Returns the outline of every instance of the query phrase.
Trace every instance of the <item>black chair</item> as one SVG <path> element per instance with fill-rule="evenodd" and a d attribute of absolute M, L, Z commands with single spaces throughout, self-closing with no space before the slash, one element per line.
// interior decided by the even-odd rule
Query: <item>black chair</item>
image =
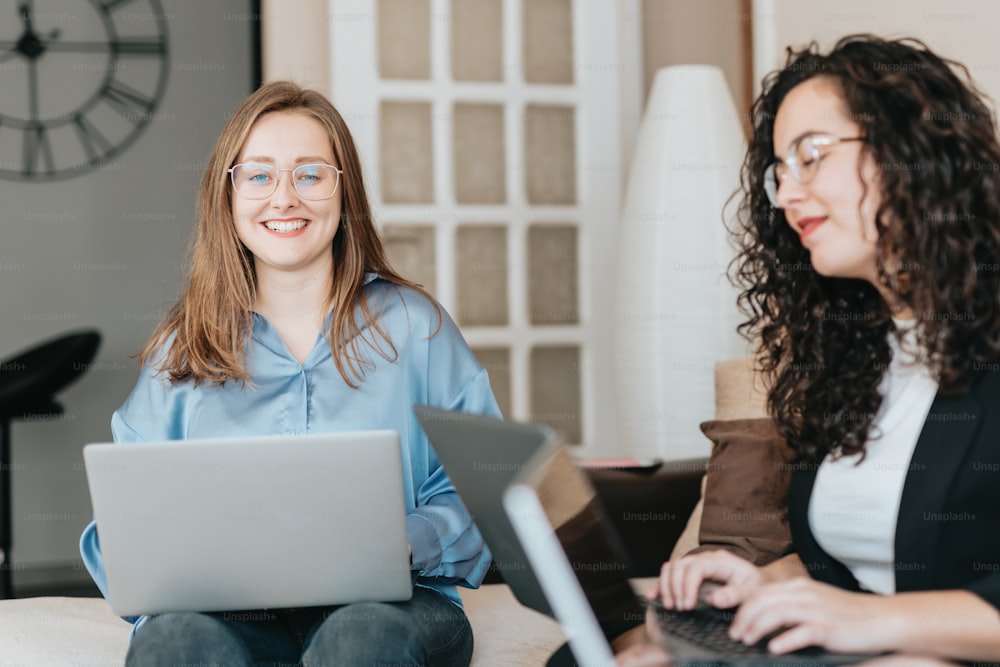
<path fill-rule="evenodd" d="M 20 352 L 0 362 L 0 550 L 3 554 L 0 568 L 0 599 L 13 597 L 11 578 L 12 565 L 10 558 L 12 538 L 11 473 L 11 422 L 15 419 L 49 419 L 63 414 L 63 407 L 53 397 L 87 370 L 99 347 L 101 338 L 100 333 L 91 329 L 67 333 Z"/>

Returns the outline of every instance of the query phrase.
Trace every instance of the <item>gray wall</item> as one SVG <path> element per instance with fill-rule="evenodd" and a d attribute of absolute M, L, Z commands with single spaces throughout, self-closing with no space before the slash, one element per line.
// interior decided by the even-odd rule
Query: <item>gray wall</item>
<path fill-rule="evenodd" d="M 105 337 L 93 368 L 61 396 L 66 416 L 55 422 L 15 422 L 13 430 L 14 585 L 38 571 L 78 563 L 78 536 L 92 516 L 81 452 L 84 443 L 110 440 L 110 415 L 127 397 L 138 371 L 132 358 L 179 291 L 183 259 L 195 212 L 196 186 L 208 154 L 231 109 L 251 90 L 252 69 L 250 3 L 245 0 L 162 0 L 168 23 L 171 64 L 165 98 L 142 135 L 120 156 L 104 168 L 67 180 L 46 184 L 0 181 L 0 318 L 0 359 L 40 340 L 74 328 L 97 327 Z M 61 0 L 75 11 L 79 0 Z"/>

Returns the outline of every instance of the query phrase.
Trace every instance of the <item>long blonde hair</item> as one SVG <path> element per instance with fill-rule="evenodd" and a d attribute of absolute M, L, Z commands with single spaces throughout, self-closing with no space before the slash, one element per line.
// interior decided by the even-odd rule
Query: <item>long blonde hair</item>
<path fill-rule="evenodd" d="M 348 127 L 333 105 L 321 94 L 285 80 L 264 84 L 237 108 L 225 126 L 211 154 L 199 188 L 197 225 L 192 242 L 190 267 L 183 293 L 138 356 L 144 365 L 173 337 L 158 369 L 169 374 L 171 382 L 206 381 L 221 385 L 230 380 L 249 382 L 246 364 L 247 341 L 252 327 L 256 280 L 253 256 L 238 238 L 232 214 L 233 193 L 227 170 L 234 165 L 257 119 L 272 111 L 297 111 L 317 120 L 327 130 L 336 163 L 342 170 L 342 203 L 339 227 L 331 246 L 335 266 L 329 299 L 333 311 L 328 338 L 335 364 L 347 384 L 356 388 L 367 364 L 358 343 L 363 341 L 388 360 L 398 354 L 388 334 L 380 325 L 363 289 L 365 274 L 372 271 L 391 283 L 417 290 L 434 304 L 440 322 L 441 312 L 435 301 L 418 285 L 401 277 L 391 268 L 374 223 L 364 184 L 358 154 Z M 359 307 L 366 326 L 374 333 L 366 341 L 355 317 Z"/>

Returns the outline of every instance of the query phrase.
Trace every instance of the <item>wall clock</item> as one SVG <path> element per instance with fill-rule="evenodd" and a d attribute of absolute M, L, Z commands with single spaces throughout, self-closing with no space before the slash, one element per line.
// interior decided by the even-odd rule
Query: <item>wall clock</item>
<path fill-rule="evenodd" d="M 159 0 L 8 0 L 7 7 L 0 6 L 0 121 L 0 178 L 25 181 L 46 181 L 64 179 L 106 166 L 132 143 L 155 116 L 165 91 L 169 66 L 166 18 Z"/>

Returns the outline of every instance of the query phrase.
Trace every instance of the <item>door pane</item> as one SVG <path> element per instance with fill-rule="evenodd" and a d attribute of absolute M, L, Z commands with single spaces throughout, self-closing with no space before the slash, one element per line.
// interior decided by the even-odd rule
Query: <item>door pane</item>
<path fill-rule="evenodd" d="M 529 83 L 564 84 L 573 84 L 572 0 L 524 0 L 523 6 L 525 81 Z"/>
<path fill-rule="evenodd" d="M 506 227 L 498 225 L 459 226 L 456 235 L 456 284 L 458 299 L 457 319 L 460 324 L 467 325 L 492 326 L 507 325 L 509 321 L 508 306 L 507 274 L 508 264 Z"/>
<path fill-rule="evenodd" d="M 580 393 L 580 352 L 577 346 L 568 345 L 564 346 L 538 346 L 531 349 L 531 398 L 532 420 L 548 424 L 559 432 L 565 439 L 567 443 L 576 444 L 582 442 Z"/>
<path fill-rule="evenodd" d="M 503 106 L 495 104 L 456 103 L 454 107 L 454 168 L 456 201 L 461 204 L 493 204 L 506 202 L 506 183 L 505 140 Z"/>
<path fill-rule="evenodd" d="M 480 362 L 489 374 L 491 385 L 501 411 L 505 418 L 511 418 L 511 383 L 510 352 L 508 348 L 499 348 L 474 348 L 473 351 Z"/>
<path fill-rule="evenodd" d="M 435 230 L 433 226 L 427 225 L 414 226 L 408 225 L 385 225 L 383 232 L 383 243 L 392 267 L 405 278 L 420 284 L 433 295 L 436 291 L 435 250 Z"/>
<path fill-rule="evenodd" d="M 577 230 L 575 226 L 566 224 L 558 225 L 530 225 L 527 236 L 528 278 L 527 284 L 530 322 L 536 325 L 546 325 L 575 324 L 579 322 L 577 289 Z"/>
<path fill-rule="evenodd" d="M 434 182 L 432 136 L 432 112 L 430 103 L 418 102 L 385 101 L 381 103 L 380 156 L 383 201 L 387 203 L 434 203 Z"/>
<path fill-rule="evenodd" d="M 377 41 L 379 74 L 385 79 L 429 79 L 431 74 L 430 57 L 430 0 L 378 0 L 377 13 L 378 35 Z"/>
<path fill-rule="evenodd" d="M 501 0 L 452 0 L 452 17 L 451 28 L 452 50 L 452 75 L 456 81 L 465 81 L 497 82 L 503 80 L 502 57 L 502 11 Z"/>
<path fill-rule="evenodd" d="M 575 113 L 572 106 L 528 105 L 525 112 L 526 193 L 529 204 L 543 204 L 566 205 L 576 203 L 576 174 Z"/>

